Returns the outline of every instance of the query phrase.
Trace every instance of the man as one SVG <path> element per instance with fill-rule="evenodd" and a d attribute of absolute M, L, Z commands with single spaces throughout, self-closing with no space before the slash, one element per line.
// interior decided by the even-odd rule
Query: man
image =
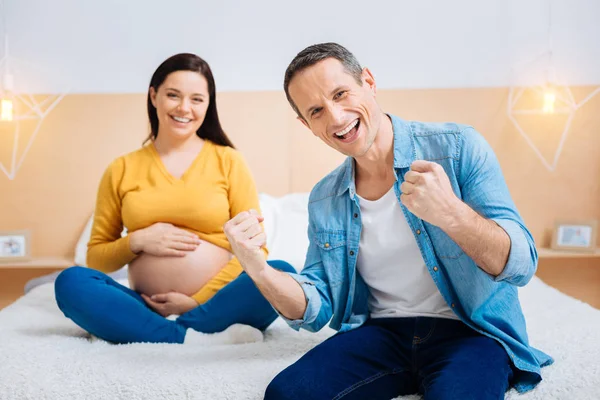
<path fill-rule="evenodd" d="M 530 346 L 516 288 L 525 285 L 535 273 L 537 258 L 534 242 L 513 204 L 494 153 L 487 143 L 471 126 L 407 122 L 382 112 L 377 103 L 375 78 L 367 68 L 362 68 L 350 51 L 332 42 L 308 47 L 296 56 L 285 73 L 284 90 L 300 121 L 329 146 L 348 156 L 344 163 L 315 186 L 309 200 L 309 250 L 302 274 L 285 274 L 267 266 L 260 250 L 266 239 L 259 223 L 263 219 L 253 211 L 238 215 L 226 224 L 225 231 L 241 264 L 271 304 L 293 328 L 317 331 L 330 321 L 330 327 L 341 332 L 316 347 L 277 376 L 266 390 L 266 399 L 389 399 L 403 394 L 422 393 L 426 399 L 502 399 L 511 383 L 522 393 L 531 389 L 541 380 L 540 367 L 552 363 L 552 358 Z"/>

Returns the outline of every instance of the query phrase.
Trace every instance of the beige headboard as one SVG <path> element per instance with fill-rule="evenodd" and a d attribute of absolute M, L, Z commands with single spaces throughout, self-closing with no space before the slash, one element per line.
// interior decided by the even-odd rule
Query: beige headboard
<path fill-rule="evenodd" d="M 32 232 L 33 256 L 72 256 L 75 243 L 93 209 L 99 179 L 109 162 L 119 155 L 139 148 L 148 131 L 145 113 L 145 94 L 98 95 L 69 95 L 49 114 L 14 180 L 10 181 L 4 174 L 0 174 L 0 230 L 28 229 Z M 429 121 L 453 121 L 474 125 L 488 140 L 497 153 L 513 196 L 527 224 L 540 244 L 548 244 L 555 219 L 586 218 L 600 218 L 600 112 L 600 95 L 593 99 L 577 112 L 556 171 L 550 172 L 541 164 L 505 115 L 508 90 L 504 88 L 490 89 L 392 90 L 378 92 L 378 99 L 383 109 L 404 118 Z M 324 175 L 340 163 L 344 158 L 317 140 L 295 117 L 282 92 L 233 92 L 219 94 L 218 106 L 223 125 L 235 144 L 244 154 L 254 174 L 259 190 L 274 195 L 307 191 Z M 551 158 L 559 138 L 553 127 L 560 122 L 552 121 L 546 126 L 543 120 L 534 124 L 541 131 L 533 135 L 545 156 Z M 13 144 L 13 133 L 6 125 L 0 124 L 0 162 L 10 166 Z M 18 154 L 26 147 L 28 138 L 27 129 L 23 129 L 19 139 Z"/>

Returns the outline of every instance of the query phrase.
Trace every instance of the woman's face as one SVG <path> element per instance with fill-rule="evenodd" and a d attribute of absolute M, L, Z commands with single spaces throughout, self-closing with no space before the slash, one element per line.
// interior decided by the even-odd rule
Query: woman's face
<path fill-rule="evenodd" d="M 156 107 L 159 124 L 159 135 L 164 135 L 179 139 L 186 139 L 195 134 L 204 121 L 209 103 L 209 93 L 207 80 L 201 73 L 190 71 L 177 71 L 168 75 L 162 84 L 155 90 L 151 86 L 150 93 L 152 104 Z"/>

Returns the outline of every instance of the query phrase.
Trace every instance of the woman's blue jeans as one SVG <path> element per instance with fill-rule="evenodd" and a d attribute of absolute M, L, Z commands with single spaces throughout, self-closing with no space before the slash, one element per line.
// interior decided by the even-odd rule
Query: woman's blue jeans
<path fill-rule="evenodd" d="M 90 333 L 109 342 L 118 343 L 150 342 L 157 343 L 183 343 L 188 328 L 205 333 L 219 332 L 236 323 L 249 325 L 261 330 L 266 329 L 278 316 L 272 306 L 262 295 L 248 275 L 244 272 L 234 280 L 217 292 L 209 301 L 183 314 L 174 321 L 166 319 L 149 308 L 138 293 L 120 284 L 105 274 L 96 270 L 76 266 L 65 270 L 57 278 L 55 284 L 55 295 L 58 306 L 65 316 Z M 283 261 L 268 261 L 272 267 L 285 272 L 296 272 L 291 265 Z"/>

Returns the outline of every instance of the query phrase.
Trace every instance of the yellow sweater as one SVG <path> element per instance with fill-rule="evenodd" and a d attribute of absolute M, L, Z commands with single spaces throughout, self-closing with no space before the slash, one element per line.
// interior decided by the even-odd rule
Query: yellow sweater
<path fill-rule="evenodd" d="M 223 225 L 238 213 L 252 209 L 259 210 L 258 196 L 253 178 L 241 154 L 232 148 L 218 145 L 206 140 L 198 156 L 181 178 L 176 179 L 167 171 L 153 144 L 118 158 L 109 166 L 103 176 L 99 187 L 90 242 L 88 243 L 87 266 L 105 272 L 112 272 L 131 262 L 137 255 L 130 250 L 129 236 L 120 238 L 124 226 L 130 233 L 158 222 L 169 223 L 197 234 L 200 238 L 230 251 L 231 247 L 223 231 Z M 200 304 L 204 303 L 219 290 L 238 276 L 243 271 L 239 262 L 235 257 L 193 297 Z"/>

